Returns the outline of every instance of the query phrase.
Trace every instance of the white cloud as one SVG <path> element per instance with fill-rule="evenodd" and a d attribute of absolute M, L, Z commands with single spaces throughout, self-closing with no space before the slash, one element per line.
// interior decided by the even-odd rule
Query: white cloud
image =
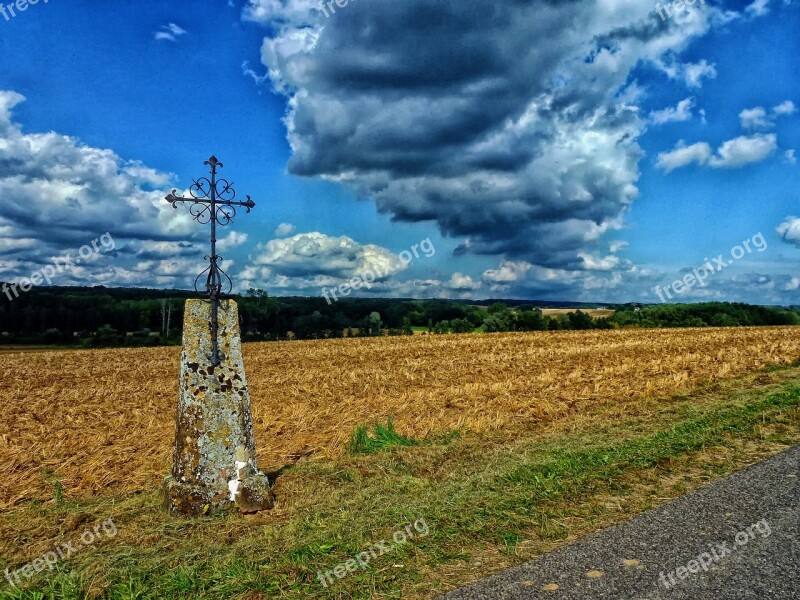
<path fill-rule="evenodd" d="M 777 116 L 782 116 L 791 115 L 795 113 L 797 109 L 794 103 L 790 100 L 787 100 L 773 107 L 772 110 L 773 114 Z"/>
<path fill-rule="evenodd" d="M 789 216 L 785 221 L 778 226 L 776 230 L 777 232 L 785 242 L 792 244 L 800 248 L 800 217 L 793 216 Z"/>
<path fill-rule="evenodd" d="M 604 257 L 599 257 L 593 256 L 587 253 L 579 253 L 578 256 L 583 260 L 583 264 L 586 270 L 609 271 L 614 269 L 619 266 L 620 260 L 618 256 L 611 255 Z"/>
<path fill-rule="evenodd" d="M 45 241 L 70 237 L 79 240 L 93 234 L 108 231 L 121 238 L 153 239 L 181 239 L 192 232 L 191 217 L 184 211 L 176 211 L 163 199 L 170 188 L 164 186 L 174 180 L 174 176 L 147 167 L 138 161 L 126 161 L 110 150 L 90 147 L 71 137 L 55 133 L 23 133 L 21 127 L 11 119 L 11 110 L 25 99 L 15 92 L 0 91 L 0 165 L 0 217 L 15 222 L 20 233 L 32 232 Z"/>
<path fill-rule="evenodd" d="M 155 39 L 161 41 L 168 41 L 177 42 L 177 38 L 188 33 L 187 31 L 174 23 L 169 23 L 166 25 L 162 25 L 154 35 Z"/>
<path fill-rule="evenodd" d="M 616 253 L 626 249 L 629 247 L 629 242 L 621 240 L 618 240 L 609 242 L 609 251 L 612 253 Z"/>
<path fill-rule="evenodd" d="M 13 120 L 12 109 L 26 99 L 21 94 L 0 90 L 0 212 L 0 231 L 5 239 L 14 241 L 4 252 L 0 276 L 6 279 L 25 277 L 57 255 L 62 256 L 108 232 L 116 242 L 116 249 L 110 253 L 99 254 L 95 260 L 59 278 L 56 284 L 157 285 L 186 287 L 194 268 L 201 265 L 202 251 L 189 241 L 198 231 L 187 210 L 174 210 L 164 199 L 174 181 L 174 176 L 149 167 L 138 161 L 124 160 L 111 150 L 91 147 L 72 137 L 56 133 L 24 133 L 21 126 Z M 181 269 L 167 267 L 183 260 Z"/>
<path fill-rule="evenodd" d="M 241 66 L 243 75 L 252 78 L 254 82 L 258 85 L 260 85 L 269 79 L 269 74 L 258 74 L 255 70 L 251 68 L 248 61 L 244 61 Z"/>
<path fill-rule="evenodd" d="M 524 261 L 503 261 L 498 268 L 484 270 L 483 280 L 491 292 L 508 294 L 530 298 L 542 295 L 552 298 L 562 299 L 567 297 L 598 301 L 598 293 L 608 298 L 638 298 L 661 274 L 632 264 L 628 261 L 622 262 L 614 257 L 608 257 L 604 259 L 590 258 L 588 262 L 598 269 L 586 270 L 585 265 L 571 269 L 557 269 L 545 267 Z"/>
<path fill-rule="evenodd" d="M 754 17 L 758 17 L 763 16 L 769 13 L 769 7 L 768 9 L 769 0 L 754 0 L 754 2 L 746 7 L 745 11 L 749 16 Z"/>
<path fill-rule="evenodd" d="M 690 97 L 683 100 L 679 101 L 676 107 L 668 107 L 662 110 L 652 112 L 649 119 L 655 124 L 661 124 L 671 122 L 681 122 L 689 120 L 693 115 L 692 111 L 695 104 L 694 99 Z"/>
<path fill-rule="evenodd" d="M 369 286 L 362 287 L 354 296 L 435 298 L 470 297 L 470 293 L 481 288 L 482 284 L 461 273 L 454 273 L 448 281 L 430 278 L 400 279 L 411 263 L 404 262 L 396 253 L 377 245 L 361 244 L 346 236 L 334 237 L 318 232 L 296 234 L 290 238 L 272 240 L 265 244 L 259 244 L 244 269 L 235 274 L 242 290 L 251 287 L 273 290 L 277 295 L 322 295 L 324 289 L 336 288 L 356 277 L 369 281 Z M 424 250 L 411 262 L 416 262 L 429 255 Z"/>
<path fill-rule="evenodd" d="M 251 257 L 248 266 L 268 267 L 271 273 L 292 278 L 320 278 L 349 279 L 366 271 L 375 273 L 394 274 L 405 270 L 408 266 L 394 252 L 373 244 L 360 244 L 348 236 L 334 237 L 317 232 L 296 234 L 294 237 L 272 240 L 256 247 L 255 255 Z"/>
<path fill-rule="evenodd" d="M 226 251 L 240 246 L 246 243 L 248 239 L 248 234 L 231 230 L 226 236 L 218 240 L 218 244 L 221 251 Z"/>
<path fill-rule="evenodd" d="M 703 78 L 714 79 L 717 75 L 716 67 L 705 59 L 703 59 L 696 63 L 679 63 L 668 65 L 662 65 L 662 70 L 672 79 L 681 80 L 690 88 L 701 88 Z"/>
<path fill-rule="evenodd" d="M 699 142 L 686 147 L 683 141 L 679 141 L 675 148 L 671 151 L 659 153 L 656 162 L 656 166 L 668 173 L 676 169 L 693 163 L 700 165 L 706 164 L 712 154 L 712 150 L 709 144 L 705 142 Z"/>
<path fill-rule="evenodd" d="M 516 261 L 504 260 L 497 269 L 488 269 L 484 271 L 483 278 L 486 282 L 493 286 L 500 285 L 505 285 L 518 282 L 535 266 L 526 261 Z"/>
<path fill-rule="evenodd" d="M 795 149 L 790 149 L 785 151 L 784 156 L 784 162 L 793 165 L 797 163 L 797 159 L 795 155 Z"/>
<path fill-rule="evenodd" d="M 713 155 L 710 145 L 705 142 L 698 142 L 687 147 L 683 141 L 679 141 L 675 148 L 671 151 L 659 153 L 656 162 L 656 166 L 668 173 L 675 169 L 691 164 L 706 165 L 716 168 L 734 168 L 762 161 L 777 150 L 777 137 L 773 134 L 756 134 L 749 136 L 741 136 L 724 142 Z"/>
<path fill-rule="evenodd" d="M 468 275 L 465 275 L 459 272 L 454 272 L 446 286 L 450 289 L 456 291 L 467 291 L 476 290 L 482 287 L 481 282 L 474 281 L 472 277 Z"/>
<path fill-rule="evenodd" d="M 743 109 L 739 114 L 741 124 L 744 129 L 763 129 L 771 127 L 773 124 L 767 117 L 766 110 L 762 107 L 756 107 L 751 109 Z"/>
<path fill-rule="evenodd" d="M 716 168 L 733 168 L 763 161 L 777 149 L 777 137 L 773 134 L 757 134 L 750 136 L 741 136 L 724 142 L 709 161 L 709 165 Z"/>
<path fill-rule="evenodd" d="M 320 0 L 249 0 L 248 4 L 244 7 L 242 16 L 244 20 L 262 24 L 277 23 L 284 24 L 288 23 L 311 25 L 315 20 L 315 13 L 322 14 L 319 8 Z"/>
<path fill-rule="evenodd" d="M 294 225 L 287 223 L 280 223 L 274 232 L 274 237 L 285 237 L 291 235 L 296 229 Z"/>
<path fill-rule="evenodd" d="M 769 116 L 763 107 L 758 107 L 742 110 L 739 115 L 743 129 L 767 129 L 774 126 L 774 118 L 791 115 L 797 110 L 794 104 L 791 100 L 787 100 L 771 108 L 771 113 Z"/>

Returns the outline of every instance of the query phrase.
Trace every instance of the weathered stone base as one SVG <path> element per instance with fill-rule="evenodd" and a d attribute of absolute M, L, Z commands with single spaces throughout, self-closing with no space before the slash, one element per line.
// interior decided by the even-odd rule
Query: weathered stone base
<path fill-rule="evenodd" d="M 274 495 L 272 491 L 270 483 L 266 475 L 259 473 L 242 481 L 239 488 L 239 492 L 236 498 L 236 504 L 241 512 L 245 514 L 254 513 L 273 508 L 274 504 Z"/>
<path fill-rule="evenodd" d="M 211 339 L 209 324 L 212 312 L 210 302 L 201 300 L 187 300 L 185 309 L 175 442 L 171 475 L 164 480 L 163 493 L 166 508 L 173 514 L 200 515 L 213 511 L 237 508 L 246 514 L 271 508 L 274 502 L 268 479 L 258 470 L 250 399 L 242 356 L 237 305 L 232 299 L 220 301 L 218 342 L 225 358 L 216 367 L 210 363 Z"/>
<path fill-rule="evenodd" d="M 238 492 L 235 501 L 231 500 L 229 494 L 221 493 L 207 486 L 193 485 L 176 481 L 172 475 L 166 477 L 162 487 L 162 496 L 166 510 L 172 514 L 181 515 L 197 515 L 208 514 L 213 511 L 230 510 L 237 508 L 244 514 L 250 514 L 273 508 L 274 504 L 274 496 L 268 478 L 260 473 L 244 479 L 239 483 Z"/>

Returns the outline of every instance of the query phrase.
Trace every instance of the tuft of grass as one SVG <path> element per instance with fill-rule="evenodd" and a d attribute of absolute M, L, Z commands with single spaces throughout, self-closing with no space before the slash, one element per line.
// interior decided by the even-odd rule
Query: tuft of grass
<path fill-rule="evenodd" d="M 348 451 L 352 454 L 371 454 L 385 450 L 394 447 L 406 447 L 418 445 L 418 441 L 404 436 L 396 432 L 391 418 L 388 418 L 386 427 L 379 423 L 374 424 L 372 435 L 369 434 L 368 427 L 363 425 L 358 427 L 353 433 L 350 438 L 347 447 Z"/>
<path fill-rule="evenodd" d="M 63 485 L 60 480 L 56 480 L 54 484 L 54 497 L 56 504 L 60 505 L 64 503 Z"/>

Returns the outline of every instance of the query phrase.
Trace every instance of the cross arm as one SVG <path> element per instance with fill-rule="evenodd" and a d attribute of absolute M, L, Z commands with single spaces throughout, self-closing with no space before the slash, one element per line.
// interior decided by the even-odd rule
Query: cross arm
<path fill-rule="evenodd" d="M 246 208 L 248 213 L 249 213 L 251 209 L 255 207 L 255 203 L 248 194 L 246 201 L 216 201 L 220 204 L 230 206 L 241 206 Z"/>
<path fill-rule="evenodd" d="M 164 199 L 168 202 L 176 209 L 178 202 L 186 202 L 207 204 L 211 204 L 211 199 L 200 198 L 200 199 L 191 197 L 191 198 L 177 196 L 176 194 L 177 190 L 174 190 Z M 216 199 L 215 204 L 223 206 L 238 206 L 245 207 L 248 213 L 255 207 L 255 203 L 248 194 L 246 201 L 235 201 Z"/>
<path fill-rule="evenodd" d="M 165 200 L 173 205 L 174 209 L 177 207 L 177 203 L 181 202 L 202 203 L 211 203 L 211 199 L 201 199 L 182 197 L 176 195 L 177 190 L 173 190 L 170 194 L 165 197 Z"/>

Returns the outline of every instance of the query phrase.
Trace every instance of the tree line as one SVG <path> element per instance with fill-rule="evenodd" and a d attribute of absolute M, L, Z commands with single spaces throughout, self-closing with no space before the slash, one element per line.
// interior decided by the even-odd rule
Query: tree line
<path fill-rule="evenodd" d="M 795 308 L 769 307 L 735 303 L 722 303 L 642 305 L 632 304 L 605 306 L 615 311 L 611 317 L 593 318 L 583 310 L 597 305 L 575 305 L 572 312 L 549 316 L 541 311 L 542 302 L 505 301 L 484 303 L 444 300 L 377 299 L 343 299 L 330 305 L 322 298 L 272 297 L 262 290 L 251 290 L 235 297 L 239 305 L 242 335 L 245 341 L 334 338 L 352 336 L 409 335 L 418 332 L 433 334 L 487 332 L 606 329 L 626 327 L 684 327 L 766 325 L 800 325 L 800 312 Z M 0 344 L 16 344 L 100 346 L 146 346 L 180 344 L 184 300 L 197 296 L 192 292 L 102 287 L 80 288 L 40 287 L 12 301 L 0 300 Z"/>

